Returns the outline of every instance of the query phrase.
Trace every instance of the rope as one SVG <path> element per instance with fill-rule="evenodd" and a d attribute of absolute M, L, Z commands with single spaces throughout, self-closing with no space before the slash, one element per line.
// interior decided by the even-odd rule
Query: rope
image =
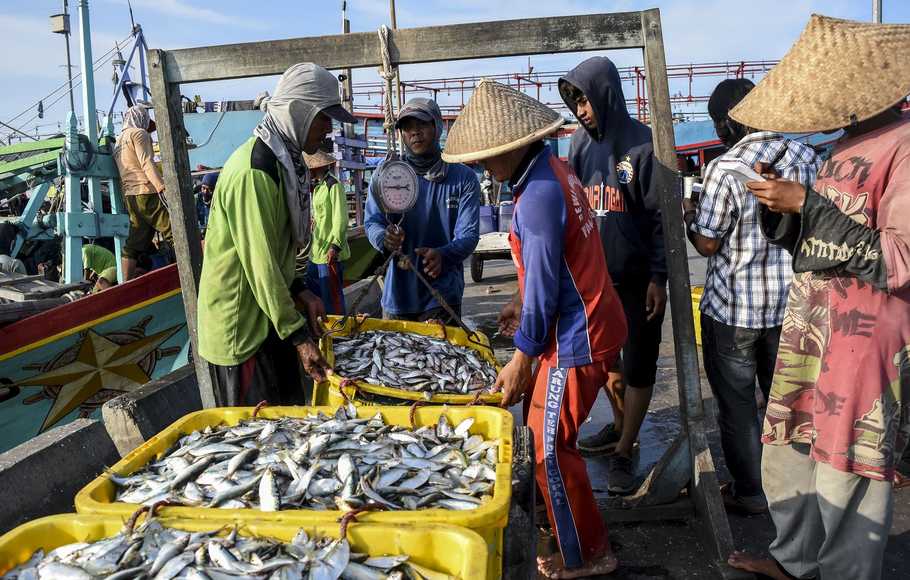
<path fill-rule="evenodd" d="M 268 406 L 268 401 L 266 400 L 262 400 L 257 404 L 252 413 L 252 418 L 255 419 L 262 408 Z"/>
<path fill-rule="evenodd" d="M 380 511 L 384 509 L 384 507 L 380 505 L 368 505 L 346 512 L 340 519 L 340 528 L 339 539 L 343 540 L 347 540 L 347 530 L 349 525 L 352 521 L 357 523 L 357 515 L 367 512 L 374 511 Z"/>
<path fill-rule="evenodd" d="M 391 157 L 397 150 L 397 144 L 395 132 L 395 122 L 392 95 L 393 83 L 397 75 L 396 67 L 392 66 L 388 45 L 389 29 L 386 25 L 382 25 L 378 31 L 380 41 L 382 65 L 378 73 L 386 82 L 384 110 L 384 129 L 386 133 L 387 147 L 387 159 Z"/>
<path fill-rule="evenodd" d="M 410 423 L 412 430 L 416 430 L 417 426 L 416 425 L 416 412 L 419 407 L 424 405 L 424 402 L 420 400 L 416 400 L 410 407 L 409 416 Z"/>
<path fill-rule="evenodd" d="M 471 401 L 466 406 L 484 405 L 485 404 L 482 399 L 484 393 L 484 389 L 479 389 Z"/>
<path fill-rule="evenodd" d="M 357 383 L 353 380 L 349 378 L 343 378 L 339 383 L 339 392 L 344 400 L 345 405 L 352 404 L 353 402 L 346 392 L 346 387 L 351 387 L 353 390 L 353 397 L 356 398 L 358 390 Z"/>

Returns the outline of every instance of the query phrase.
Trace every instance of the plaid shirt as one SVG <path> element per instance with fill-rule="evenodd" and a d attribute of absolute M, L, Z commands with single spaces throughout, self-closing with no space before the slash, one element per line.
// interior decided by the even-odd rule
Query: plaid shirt
<path fill-rule="evenodd" d="M 769 244 L 759 229 L 759 203 L 747 189 L 729 175 L 716 168 L 716 159 L 708 165 L 703 191 L 691 230 L 705 237 L 722 240 L 718 251 L 708 258 L 706 283 L 700 306 L 702 312 L 721 323 L 744 328 L 770 328 L 782 325 L 792 273 L 791 257 L 784 249 Z M 787 149 L 774 166 L 783 178 L 811 185 L 822 162 L 811 147 L 802 143 L 786 139 L 779 133 L 762 131 L 748 135 L 718 159 L 739 159 L 752 166 L 757 162 L 769 163 L 778 158 L 782 148 Z"/>

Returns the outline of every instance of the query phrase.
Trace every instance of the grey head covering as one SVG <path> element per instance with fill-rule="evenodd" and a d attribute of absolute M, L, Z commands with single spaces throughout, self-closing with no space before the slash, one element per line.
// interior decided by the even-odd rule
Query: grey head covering
<path fill-rule="evenodd" d="M 260 108 L 266 113 L 254 132 L 275 154 L 283 168 L 286 197 L 294 237 L 299 247 L 304 247 L 308 244 L 310 232 L 310 191 L 308 173 L 302 154 L 311 125 L 319 112 L 324 112 L 343 122 L 352 122 L 340 118 L 336 111 L 341 108 L 338 81 L 328 70 L 312 63 L 299 63 L 292 66 L 280 77 L 273 95 L 261 97 Z"/>
<path fill-rule="evenodd" d="M 129 128 L 136 128 L 144 130 L 147 130 L 150 122 L 150 118 L 147 107 L 140 105 L 135 105 L 128 108 L 124 113 L 122 130 Z"/>
<path fill-rule="evenodd" d="M 426 154 L 417 155 L 404 144 L 405 151 L 404 158 L 414 169 L 417 174 L 432 182 L 440 182 L 444 180 L 447 174 L 448 164 L 442 160 L 441 155 L 440 141 L 443 131 L 443 117 L 437 103 L 433 100 L 428 98 L 417 97 L 409 100 L 400 110 L 396 126 L 399 130 L 403 120 L 409 117 L 413 117 L 428 122 L 433 122 L 435 126 L 435 134 L 433 146 Z"/>

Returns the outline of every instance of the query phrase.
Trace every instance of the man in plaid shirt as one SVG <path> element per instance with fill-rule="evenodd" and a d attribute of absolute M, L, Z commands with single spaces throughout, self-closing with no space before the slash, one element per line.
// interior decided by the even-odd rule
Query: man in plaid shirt
<path fill-rule="evenodd" d="M 769 395 L 792 270 L 790 255 L 784 249 L 767 243 L 759 227 L 760 204 L 744 185 L 717 167 L 719 160 L 741 160 L 751 168 L 758 162 L 772 164 L 783 177 L 811 186 L 821 162 L 810 146 L 787 139 L 779 133 L 753 130 L 730 119 L 727 113 L 755 86 L 748 79 L 729 79 L 719 83 L 707 105 L 718 136 L 730 150 L 708 165 L 701 199 L 684 201 L 684 215 L 689 239 L 701 255 L 708 257 L 707 278 L 700 307 L 704 365 L 717 405 L 723 452 L 734 483 L 726 488 L 725 503 L 730 509 L 758 514 L 768 509 L 762 493 L 760 468 L 761 446 L 755 388 L 756 377 L 765 398 Z"/>

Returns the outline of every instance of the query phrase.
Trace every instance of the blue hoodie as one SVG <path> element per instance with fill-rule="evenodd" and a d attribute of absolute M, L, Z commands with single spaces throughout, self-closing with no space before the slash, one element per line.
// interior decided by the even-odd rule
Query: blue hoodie
<path fill-rule="evenodd" d="M 667 274 L 659 195 L 652 177 L 655 161 L 650 128 L 629 116 L 618 71 L 613 63 L 606 57 L 593 57 L 582 62 L 560 80 L 560 91 L 566 103 L 574 113 L 576 103 L 567 97 L 565 82 L 581 90 L 592 105 L 597 119 L 598 128 L 595 132 L 581 127 L 572 136 L 568 158 L 570 164 L 585 186 L 597 190 L 605 199 L 602 209 L 595 205 L 610 276 L 616 285 L 648 278 L 661 284 L 666 282 Z"/>

